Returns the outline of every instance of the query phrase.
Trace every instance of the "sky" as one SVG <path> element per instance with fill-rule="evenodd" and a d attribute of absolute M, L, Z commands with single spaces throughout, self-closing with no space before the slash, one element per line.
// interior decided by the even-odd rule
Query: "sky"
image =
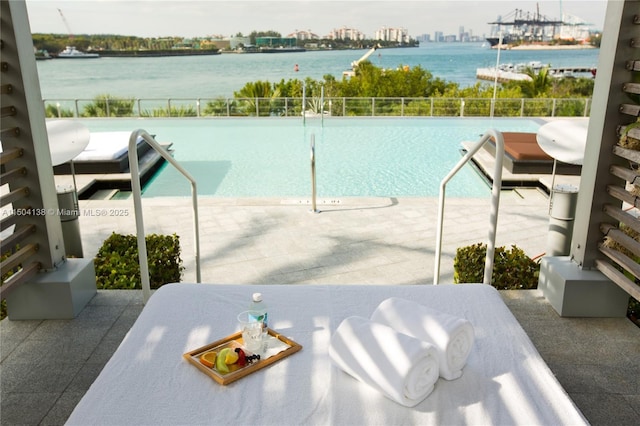
<path fill-rule="evenodd" d="M 396 0 L 378 1 L 356 0 L 290 0 L 278 1 L 256 0 L 245 1 L 213 0 L 77 0 L 69 1 L 47 0 L 26 0 L 32 33 L 113 34 L 147 37 L 179 36 L 184 37 L 202 37 L 214 35 L 232 36 L 240 33 L 247 35 L 254 31 L 275 30 L 284 36 L 298 30 L 308 30 L 320 36 L 326 35 L 334 28 L 348 27 L 358 29 L 370 38 L 382 27 L 406 28 L 411 37 L 442 31 L 446 34 L 458 34 L 460 26 L 478 36 L 489 35 L 490 27 L 487 23 L 513 12 L 516 8 L 532 12 L 538 7 L 541 14 L 551 19 L 559 19 L 562 11 L 578 17 L 584 22 L 593 23 L 593 29 L 602 29 L 606 7 L 606 0 L 541 0 L 537 1 L 503 0 Z M 59 9 L 66 20 L 66 26 Z"/>

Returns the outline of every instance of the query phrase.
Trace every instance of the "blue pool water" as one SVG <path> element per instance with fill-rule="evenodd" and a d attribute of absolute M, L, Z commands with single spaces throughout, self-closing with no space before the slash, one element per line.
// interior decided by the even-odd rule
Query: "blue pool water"
<path fill-rule="evenodd" d="M 536 132 L 541 122 L 531 119 L 417 118 L 330 118 L 308 119 L 303 127 L 302 118 L 219 119 L 99 119 L 82 121 L 93 131 L 107 131 L 144 129 L 155 136 L 158 142 L 172 142 L 175 159 L 196 178 L 199 195 L 223 197 L 309 197 L 311 193 L 310 142 L 313 134 L 316 145 L 317 197 L 377 196 L 390 197 L 434 197 L 438 195 L 440 181 L 461 158 L 461 141 L 476 141 L 487 130 Z M 166 164 L 144 190 L 144 197 L 173 196 L 189 196 L 190 184 L 172 167 Z M 471 166 L 466 166 L 447 185 L 447 194 L 456 197 L 485 197 L 491 189 Z"/>

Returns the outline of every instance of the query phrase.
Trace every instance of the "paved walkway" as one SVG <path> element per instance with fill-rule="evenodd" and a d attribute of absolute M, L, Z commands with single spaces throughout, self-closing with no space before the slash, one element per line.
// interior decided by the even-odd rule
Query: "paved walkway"
<path fill-rule="evenodd" d="M 211 283 L 245 283 L 406 284 L 427 284 L 433 282 L 437 200 L 418 198 L 384 198 L 325 200 L 319 206 L 321 213 L 311 213 L 305 200 L 246 200 L 202 198 L 200 204 L 202 280 Z M 74 320 L 18 321 L 3 320 L 0 324 L 0 425 L 63 424 L 134 322 L 143 307 L 140 291 L 102 290 Z M 626 319 L 580 319 L 560 318 L 537 290 L 501 292 L 506 302 L 566 390 L 592 424 L 635 425 L 640 417 L 640 365 L 637 358 L 640 351 L 640 329 Z M 516 244 L 532 256 L 542 253 L 546 244 L 547 198 L 535 190 L 503 193 L 497 233 L 498 246 Z M 452 258 L 457 247 L 487 240 L 488 200 L 447 200 L 441 282 L 452 282 Z M 179 234 L 186 268 L 183 281 L 195 282 L 190 198 L 144 199 L 146 233 Z M 132 202 L 126 201 L 81 201 L 82 216 L 80 220 L 85 257 L 92 257 L 110 232 L 131 233 L 135 231 Z"/>
<path fill-rule="evenodd" d="M 268 283 L 393 284 L 421 284 L 433 282 L 437 213 L 437 198 L 351 198 L 318 200 L 318 213 L 312 213 L 307 199 L 225 199 L 204 197 L 199 199 L 201 267 L 203 282 L 250 284 Z M 547 196 L 534 189 L 502 192 L 498 222 L 497 245 L 516 244 L 532 257 L 544 253 L 548 223 Z M 487 241 L 489 221 L 489 193 L 486 199 L 451 199 L 446 202 L 440 282 L 451 282 L 453 278 L 453 257 L 457 247 Z M 179 234 L 185 268 L 184 281 L 195 282 L 194 244 L 191 198 L 162 198 L 143 199 L 145 233 Z M 132 200 L 116 201 L 87 200 L 81 202 L 80 226 L 85 257 L 94 256 L 103 241 L 113 232 L 134 234 L 136 227 Z"/>

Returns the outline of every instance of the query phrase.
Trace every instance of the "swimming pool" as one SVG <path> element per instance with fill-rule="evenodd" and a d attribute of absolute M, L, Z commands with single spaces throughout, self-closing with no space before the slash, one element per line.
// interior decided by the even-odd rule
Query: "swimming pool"
<path fill-rule="evenodd" d="M 198 181 L 198 195 L 224 197 L 311 197 L 310 141 L 313 134 L 316 145 L 317 197 L 432 197 L 438 195 L 440 181 L 460 159 L 460 141 L 476 141 L 487 130 L 536 132 L 541 123 L 534 119 L 412 118 L 329 118 L 307 120 L 304 126 L 301 118 L 126 119 L 88 120 L 85 124 L 93 131 L 133 130 L 142 128 L 154 135 L 159 142 L 173 142 L 174 158 Z M 175 196 L 189 196 L 190 185 L 173 167 L 165 165 L 145 187 L 144 197 Z M 456 197 L 485 197 L 491 189 L 471 166 L 467 166 L 454 177 L 447 187 L 447 194 Z"/>

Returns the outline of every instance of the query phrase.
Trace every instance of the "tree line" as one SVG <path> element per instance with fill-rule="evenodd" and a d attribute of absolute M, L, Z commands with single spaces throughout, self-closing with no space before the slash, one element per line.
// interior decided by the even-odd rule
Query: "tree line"
<path fill-rule="evenodd" d="M 209 49 L 216 48 L 216 37 L 204 37 L 188 38 L 176 36 L 149 38 L 132 36 L 101 34 L 97 35 L 81 34 L 74 35 L 42 33 L 33 33 L 32 38 L 34 48 L 38 51 L 46 51 L 50 53 L 56 53 L 61 51 L 67 46 L 72 45 L 82 51 L 91 51 L 110 50 L 119 51 L 156 50 L 168 50 L 177 47 L 199 49 Z M 370 40 L 340 40 L 320 39 L 311 41 L 321 45 L 331 46 L 332 49 L 343 49 L 364 48 L 379 44 L 383 47 L 396 47 L 399 43 Z M 256 37 L 282 37 L 280 33 L 268 29 L 268 31 L 252 31 L 248 36 L 252 45 L 256 45 Z M 297 40 L 296 44 L 300 47 L 304 47 L 311 40 Z M 418 43 L 412 40 L 408 46 L 418 46 Z M 243 37 L 242 33 L 237 33 L 236 37 Z"/>
<path fill-rule="evenodd" d="M 395 69 L 383 69 L 366 60 L 357 67 L 355 77 L 338 79 L 332 75 L 326 75 L 320 80 L 307 78 L 303 81 L 296 79 L 282 80 L 278 82 L 259 81 L 246 83 L 244 87 L 234 93 L 234 97 L 301 97 L 304 85 L 306 97 L 319 97 L 322 90 L 325 97 L 363 97 L 372 98 L 398 97 L 429 98 L 434 97 L 457 98 L 493 98 L 493 85 L 485 82 L 479 82 L 469 87 L 462 87 L 457 83 L 434 77 L 431 72 L 419 66 L 412 67 L 400 65 Z M 501 98 L 586 98 L 593 94 L 594 78 L 555 78 L 550 75 L 548 67 L 536 72 L 530 68 L 524 71 L 531 77 L 530 81 L 511 81 L 498 86 L 496 97 Z"/>

